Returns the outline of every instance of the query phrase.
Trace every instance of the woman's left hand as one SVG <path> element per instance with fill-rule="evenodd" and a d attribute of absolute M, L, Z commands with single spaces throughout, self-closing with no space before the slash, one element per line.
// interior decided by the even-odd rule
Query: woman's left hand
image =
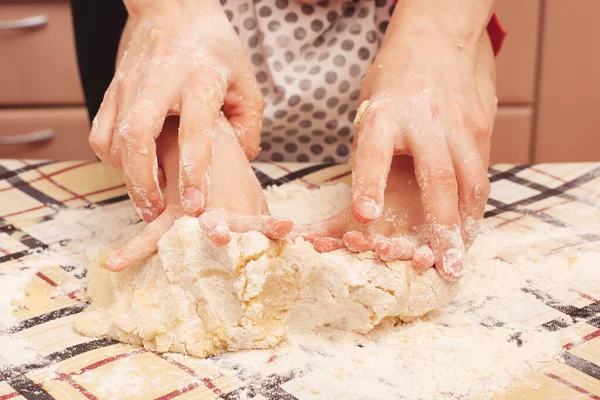
<path fill-rule="evenodd" d="M 442 276 L 452 280 L 459 279 L 462 274 L 465 250 L 475 238 L 484 210 L 490 187 L 487 173 L 490 145 L 490 128 L 476 84 L 474 56 L 456 41 L 440 32 L 407 29 L 387 35 L 380 52 L 366 75 L 361 92 L 361 101 L 367 101 L 359 112 L 358 129 L 354 137 L 352 163 L 352 213 L 358 221 L 365 223 L 375 220 L 381 215 L 386 184 L 390 166 L 393 155 L 403 154 L 413 156 L 416 177 L 420 190 L 436 267 Z"/>
<path fill-rule="evenodd" d="M 212 158 L 212 167 L 211 177 L 215 182 L 212 189 L 207 208 L 199 218 L 199 225 L 209 239 L 217 246 L 224 246 L 231 240 L 231 232 L 239 233 L 256 230 L 273 239 L 282 239 L 292 228 L 292 222 L 284 218 L 275 217 L 265 213 L 268 209 L 259 184 L 256 179 L 243 151 L 234 136 L 233 130 L 222 116 L 217 126 L 217 133 L 214 139 L 216 155 Z M 173 225 L 175 220 L 186 215 L 181 203 L 179 184 L 180 180 L 178 134 L 178 118 L 170 117 L 165 122 L 163 130 L 157 140 L 157 157 L 163 172 L 159 174 L 160 187 L 164 190 L 165 208 L 159 216 L 151 222 L 138 234 L 126 243 L 107 260 L 107 268 L 115 272 L 123 270 L 136 264 L 157 251 L 159 240 Z M 239 200 L 228 202 L 232 197 Z M 238 207 L 233 211 L 230 206 Z M 239 198 L 249 200 L 244 202 Z"/>

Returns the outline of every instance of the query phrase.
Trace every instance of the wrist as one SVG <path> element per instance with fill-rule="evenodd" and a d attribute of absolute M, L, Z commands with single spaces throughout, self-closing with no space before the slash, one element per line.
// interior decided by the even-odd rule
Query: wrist
<path fill-rule="evenodd" d="M 444 63 L 454 60 L 472 65 L 475 61 L 477 54 L 477 44 L 466 43 L 447 33 L 438 29 L 432 29 L 414 26 L 404 26 L 400 28 L 387 32 L 382 45 L 380 53 L 385 53 L 389 52 L 395 58 L 399 57 L 404 58 L 408 61 L 413 62 L 418 59 L 426 60 L 431 63 L 438 60 Z"/>
<path fill-rule="evenodd" d="M 431 40 L 432 42 L 456 48 L 471 54 L 475 54 L 479 42 L 484 33 L 493 9 L 494 0 L 404 0 L 397 5 L 392 16 L 386 35 L 392 38 L 399 35 Z"/>
<path fill-rule="evenodd" d="M 165 16 L 173 14 L 178 14 L 187 15 L 194 14 L 198 12 L 205 12 L 209 9 L 221 6 L 219 0 L 173 0 L 169 1 L 157 0 L 123 0 L 125 6 L 128 12 L 129 16 L 135 19 L 140 19 L 144 17 L 150 17 Z"/>

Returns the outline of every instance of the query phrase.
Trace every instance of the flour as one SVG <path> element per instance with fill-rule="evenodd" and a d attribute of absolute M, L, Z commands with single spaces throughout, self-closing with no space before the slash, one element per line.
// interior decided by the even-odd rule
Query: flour
<path fill-rule="evenodd" d="M 512 385 L 517 377 L 525 379 L 533 371 L 542 369 L 561 354 L 560 342 L 576 341 L 577 335 L 569 329 L 556 333 L 540 329 L 536 321 L 526 322 L 528 314 L 539 312 L 541 302 L 521 289 L 537 287 L 558 299 L 573 299 L 573 289 L 588 293 L 598 289 L 598 250 L 586 253 L 581 248 L 573 248 L 540 261 L 542 255 L 533 244 L 562 237 L 572 237 L 573 233 L 562 228 L 539 235 L 524 236 L 487 230 L 481 235 L 469 256 L 469 270 L 463 280 L 459 296 L 449 305 L 407 324 L 384 324 L 366 336 L 322 327 L 312 334 L 294 336 L 290 346 L 274 350 L 224 354 L 218 358 L 218 363 L 226 367 L 241 366 L 243 376 L 281 374 L 302 371 L 302 376 L 292 380 L 286 387 L 301 399 L 340 398 L 398 398 L 417 399 L 462 398 L 475 399 L 490 398 Z M 514 262 L 510 263 L 496 258 L 507 253 L 514 255 Z M 513 252 L 517 245 L 523 245 L 523 253 Z M 576 257 L 567 271 L 567 264 Z"/>
<path fill-rule="evenodd" d="M 576 342 L 579 337 L 571 328 L 552 333 L 538 327 L 543 321 L 535 318 L 546 306 L 534 296 L 536 289 L 558 301 L 570 302 L 580 293 L 597 293 L 600 287 L 597 277 L 600 252 L 597 245 L 580 244 L 573 234 L 594 233 L 558 229 L 521 233 L 511 233 L 491 230 L 484 225 L 484 230 L 469 251 L 460 292 L 451 304 L 406 323 L 385 319 L 367 335 L 325 327 L 316 328 L 313 332 L 294 333 L 275 348 L 228 353 L 197 362 L 216 364 L 229 375 L 237 376 L 246 381 L 237 398 L 253 398 L 271 374 L 295 378 L 280 385 L 302 399 L 351 399 L 390 398 L 423 399 L 449 398 L 482 399 L 495 397 L 520 379 L 526 380 L 532 371 L 541 371 L 561 354 L 561 343 Z M 129 204 L 122 203 L 100 209 L 62 211 L 50 222 L 52 240 L 44 239 L 47 243 L 56 242 L 42 257 L 48 265 L 67 262 L 81 272 L 90 260 L 97 260 L 141 229 L 134 210 Z M 342 186 L 332 186 L 318 193 L 287 186 L 265 190 L 274 215 L 285 215 L 290 211 L 296 222 L 310 222 L 312 211 L 321 219 L 336 212 L 349 201 L 349 190 Z M 0 293 L 0 319 L 8 325 L 15 321 L 8 311 L 23 304 L 23 285 L 38 269 L 19 270 L 14 263 L 1 264 L 3 276 L 10 275 L 16 286 L 7 283 Z M 94 378 L 102 381 L 103 395 L 118 398 L 113 388 L 123 388 L 123 393 L 140 394 L 144 388 L 140 382 L 122 378 L 142 369 L 138 366 L 120 359 L 111 372 Z M 7 357 L 6 348 L 26 349 L 31 347 L 17 335 L 0 334 L 0 366 L 28 363 L 34 358 L 15 359 L 16 351 Z M 245 299 L 255 298 L 258 288 L 265 285 L 261 264 L 251 264 L 252 278 L 236 284 Z M 559 240 L 573 244 L 548 255 L 544 244 Z M 339 205 L 323 211 L 324 204 L 339 200 Z M 169 379 L 166 375 L 152 383 L 160 386 Z M 185 355 L 166 355 L 170 358 L 195 360 Z M 62 238 L 83 238 L 60 244 Z M 294 193 L 304 199 L 298 202 Z M 25 266 L 27 258 L 18 265 Z"/>
<path fill-rule="evenodd" d="M 25 294 L 25 288 L 27 284 L 36 271 L 32 268 L 23 269 L 13 264 L 6 263 L 0 265 L 0 331 L 8 328 L 15 324 L 18 320 L 11 313 L 23 302 Z"/>
<path fill-rule="evenodd" d="M 321 187 L 317 196 L 314 190 L 308 190 L 297 185 L 272 186 L 263 191 L 272 214 L 278 216 L 289 218 L 296 224 L 306 224 L 323 220 L 335 215 L 339 213 L 350 204 L 351 190 L 349 186 L 343 184 L 331 185 Z"/>
<path fill-rule="evenodd" d="M 23 307 L 27 299 L 25 290 L 27 285 L 35 274 L 46 264 L 45 259 L 51 253 L 46 251 L 36 253 L 29 257 L 29 261 L 25 263 L 20 261 L 9 261 L 0 264 L 0 371 L 5 368 L 12 366 L 19 366 L 35 362 L 38 358 L 37 354 L 31 347 L 30 343 L 24 339 L 2 332 L 7 330 L 18 323 L 17 318 L 12 314 L 17 310 Z"/>
<path fill-rule="evenodd" d="M 446 281 L 433 268 L 418 274 L 409 261 L 380 261 L 371 253 L 355 254 L 343 249 L 320 255 L 310 244 L 298 238 L 295 242 L 272 241 L 257 232 L 235 234 L 227 247 L 217 248 L 201 229 L 203 215 L 200 219 L 189 217 L 180 218 L 160 240 L 158 255 L 121 273 L 110 273 L 104 268 L 102 259 L 95 261 L 89 273 L 89 293 L 93 305 L 75 322 L 76 330 L 88 336 L 105 336 L 164 352 L 179 352 L 203 357 L 227 351 L 273 347 L 289 337 L 287 332 L 308 332 L 324 326 L 366 334 L 386 319 L 413 319 L 448 303 L 457 293 L 460 284 Z M 270 190 L 271 204 L 279 205 L 283 215 L 294 215 L 297 210 L 315 210 L 298 216 L 309 223 L 329 216 L 326 212 L 339 212 L 348 196 L 348 189 L 344 184 L 315 191 L 298 186 Z"/>
<path fill-rule="evenodd" d="M 33 363 L 40 360 L 29 341 L 16 335 L 9 334 L 10 328 L 19 322 L 13 314 L 32 300 L 26 294 L 27 285 L 37 273 L 45 268 L 59 265 L 70 266 L 72 275 L 83 275 L 90 258 L 101 251 L 105 251 L 107 243 L 133 236 L 139 230 L 133 225 L 137 220 L 135 213 L 131 208 L 118 205 L 101 210 L 88 209 L 66 210 L 58 212 L 54 218 L 37 225 L 35 235 L 37 239 L 50 244 L 49 249 L 36 251 L 17 260 L 8 261 L 0 264 L 0 370 L 9 366 L 16 367 Z M 61 297 L 71 293 L 85 290 L 85 281 L 79 280 L 55 287 L 52 296 Z M 109 223 L 105 225 L 107 215 L 111 215 Z M 99 238 L 105 238 L 103 242 L 95 242 Z"/>

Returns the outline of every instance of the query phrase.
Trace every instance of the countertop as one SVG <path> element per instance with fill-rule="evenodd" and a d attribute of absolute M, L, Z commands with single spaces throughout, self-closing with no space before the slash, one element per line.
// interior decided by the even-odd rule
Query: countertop
<path fill-rule="evenodd" d="M 52 221 L 61 211 L 71 208 L 98 210 L 108 207 L 128 207 L 128 198 L 120 174 L 95 162 L 68 162 L 0 160 L 0 280 L 14 271 L 36 267 L 27 289 L 27 295 L 15 313 L 15 325 L 0 332 L 0 352 L 10 351 L 1 344 L 8 334 L 24 340 L 37 355 L 36 360 L 17 367 L 3 367 L 0 355 L 0 399 L 115 399 L 99 387 L 99 379 L 90 379 L 90 375 L 102 368 L 108 374 L 117 372 L 120 367 L 137 377 L 127 385 L 138 385 L 143 391 L 121 397 L 145 399 L 198 398 L 247 398 L 266 399 L 325 398 L 317 384 L 311 388 L 310 368 L 252 377 L 252 383 L 245 379 L 240 368 L 225 365 L 219 357 L 197 360 L 156 353 L 110 340 L 85 338 L 77 334 L 72 327 L 73 318 L 87 306 L 87 298 L 83 289 L 85 278 L 84 266 L 44 262 L 44 249 L 68 243 L 70 232 L 61 232 Z M 600 253 L 600 163 L 513 165 L 495 165 L 490 170 L 492 193 L 486 209 L 484 230 L 522 237 L 526 252 L 516 246 L 513 253 L 497 255 L 494 260 L 518 271 L 516 254 L 522 252 L 531 263 L 530 251 L 534 251 L 537 265 L 551 259 L 555 266 L 556 256 L 565 255 L 564 268 L 576 267 L 581 260 L 595 264 L 598 272 L 596 279 L 600 282 L 600 259 L 589 256 Z M 526 399 L 600 399 L 600 292 L 583 292 L 580 287 L 567 287 L 572 296 L 558 298 L 547 291 L 543 281 L 522 288 L 529 300 L 519 312 L 523 324 L 544 331 L 562 333 L 559 359 L 547 363 L 543 369 L 515 377 L 509 388 L 497 398 Z M 332 182 L 350 182 L 349 167 L 345 165 L 327 166 L 314 164 L 256 163 L 254 168 L 263 186 L 278 185 L 294 180 L 313 187 Z M 169 373 L 170 385 L 155 385 L 159 376 Z M 495 321 L 488 329 L 502 326 L 501 316 L 490 315 Z M 515 352 L 528 340 L 516 335 Z M 268 363 L 286 351 L 274 349 Z M 336 392 L 335 382 L 329 382 L 328 393 Z M 460 398 L 458 394 L 446 393 L 447 398 Z M 373 397 L 377 398 L 378 388 L 373 387 Z M 556 266 L 556 274 L 567 273 Z M 340 387 L 340 398 L 348 398 Z M 552 232 L 572 233 L 552 236 Z M 472 249 L 477 252 L 478 240 Z M 487 349 L 481 348 L 482 358 Z M 349 373 L 342 369 L 338 375 Z M 307 360 L 314 356 L 306 353 Z"/>

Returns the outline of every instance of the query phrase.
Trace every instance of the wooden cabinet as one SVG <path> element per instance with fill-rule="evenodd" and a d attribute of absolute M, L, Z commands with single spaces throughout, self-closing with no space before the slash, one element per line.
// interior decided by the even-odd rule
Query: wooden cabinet
<path fill-rule="evenodd" d="M 528 163 L 531 158 L 532 147 L 533 109 L 532 105 L 525 105 L 521 106 L 501 106 L 498 111 L 492 136 L 491 156 L 490 158 L 492 163 Z"/>
<path fill-rule="evenodd" d="M 539 43 L 539 32 L 541 20 L 541 0 L 499 0 L 496 11 L 504 29 L 508 32 L 501 51 L 497 57 L 497 94 L 499 106 L 492 137 L 491 163 L 531 163 L 536 96 Z"/>
<path fill-rule="evenodd" d="M 0 53 L 2 57 L 2 72 L 0 76 L 0 105 L 46 105 L 57 104 L 64 105 L 83 104 L 83 96 L 79 80 L 71 26 L 71 18 L 68 2 L 51 3 L 53 2 L 37 3 L 21 2 L 0 3 L 0 20 L 5 24 L 5 29 L 0 30 Z M 6 27 L 10 21 L 13 28 Z"/>
<path fill-rule="evenodd" d="M 541 0 L 498 0 L 496 10 L 497 14 L 504 29 L 508 32 L 502 50 L 497 57 L 497 95 L 501 105 L 530 105 L 534 103 L 536 86 L 537 62 L 539 47 L 539 35 L 541 8 Z"/>
<path fill-rule="evenodd" d="M 503 26 L 509 32 L 497 60 L 497 91 L 499 107 L 492 138 L 492 163 L 504 162 L 523 163 L 561 161 L 600 161 L 600 135 L 597 131 L 600 125 L 600 50 L 597 41 L 600 36 L 600 27 L 596 20 L 600 12 L 600 0 L 498 0 L 496 10 Z M 18 158 L 23 157 L 66 159 L 93 159 L 87 145 L 88 125 L 78 76 L 69 4 L 66 0 L 0 1 L 0 122 L 0 143 L 12 142 L 35 141 L 27 144 L 0 144 L 0 157 Z"/>
<path fill-rule="evenodd" d="M 82 107 L 58 107 L 54 108 L 14 108 L 0 109 L 0 140 L 5 143 L 0 145 L 0 158 L 51 159 L 67 160 L 72 159 L 94 159 L 94 154 L 87 143 L 88 125 L 87 111 Z"/>
<path fill-rule="evenodd" d="M 508 32 L 504 46 L 497 60 L 499 110 L 492 139 L 492 163 L 503 162 L 540 163 L 547 162 L 600 161 L 600 111 L 600 48 L 598 41 L 600 30 L 597 19 L 600 14 L 600 1 L 596 0 L 497 0 L 497 12 L 503 25 Z"/>
<path fill-rule="evenodd" d="M 544 12 L 544 29 L 541 57 L 540 79 L 537 115 L 537 132 L 535 138 L 534 162 L 593 161 L 600 161 L 600 26 L 597 21 L 600 14 L 600 0 L 578 0 L 574 1 L 554 0 L 546 0 Z"/>
<path fill-rule="evenodd" d="M 0 2 L 0 158 L 93 159 L 94 155 L 87 144 L 89 128 L 77 67 L 69 3 L 65 1 Z"/>

